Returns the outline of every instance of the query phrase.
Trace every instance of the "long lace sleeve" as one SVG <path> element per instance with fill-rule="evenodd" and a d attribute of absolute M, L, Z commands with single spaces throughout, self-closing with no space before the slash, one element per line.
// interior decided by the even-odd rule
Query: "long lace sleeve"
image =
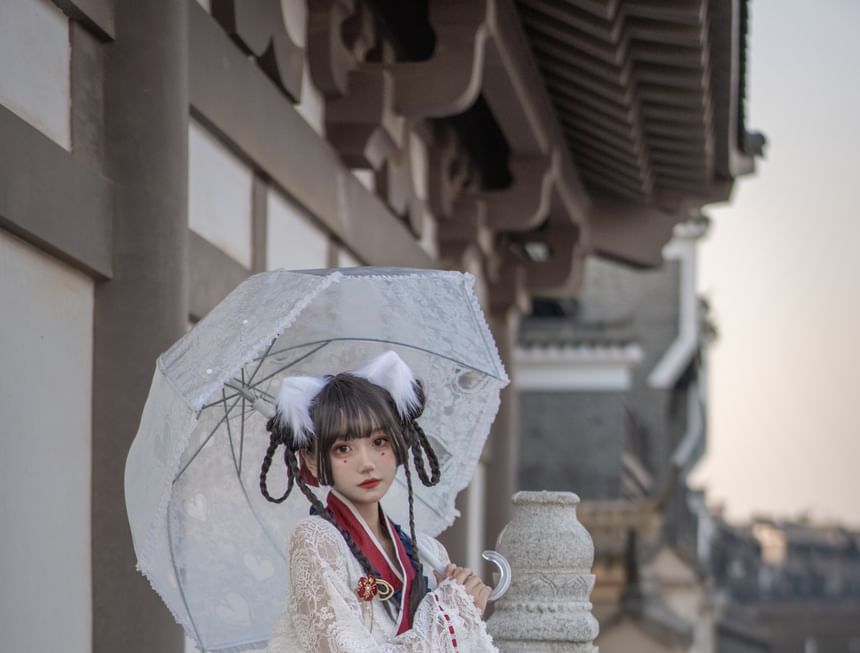
<path fill-rule="evenodd" d="M 290 544 L 290 589 L 287 607 L 288 619 L 281 621 L 290 627 L 291 632 L 275 631 L 267 653 L 285 653 L 298 650 L 309 652 L 334 653 L 487 653 L 496 651 L 485 629 L 480 613 L 461 585 L 447 579 L 424 598 L 414 616 L 412 629 L 380 643 L 371 633 L 366 622 L 365 608 L 350 587 L 347 557 L 351 555 L 340 535 L 332 526 L 317 518 L 299 523 Z"/>

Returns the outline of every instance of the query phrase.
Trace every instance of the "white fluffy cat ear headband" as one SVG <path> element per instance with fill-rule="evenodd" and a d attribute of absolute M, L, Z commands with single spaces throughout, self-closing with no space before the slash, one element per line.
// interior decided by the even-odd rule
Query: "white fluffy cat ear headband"
<path fill-rule="evenodd" d="M 391 396 L 401 420 L 408 420 L 421 406 L 420 387 L 412 371 L 395 352 L 390 350 L 373 358 L 357 369 L 349 371 L 351 375 L 363 378 L 387 390 Z M 295 376 L 283 379 L 278 393 L 276 405 L 277 409 L 276 417 L 283 427 L 287 427 L 293 432 L 293 446 L 298 449 L 306 448 L 314 438 L 313 421 L 310 416 L 310 408 L 314 399 L 329 381 L 326 377 Z"/>

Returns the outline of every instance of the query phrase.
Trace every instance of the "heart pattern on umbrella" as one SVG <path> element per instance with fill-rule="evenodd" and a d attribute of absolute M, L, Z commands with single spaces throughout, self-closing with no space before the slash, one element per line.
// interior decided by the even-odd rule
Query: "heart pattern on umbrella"
<path fill-rule="evenodd" d="M 275 572 L 273 562 L 268 559 L 262 559 L 250 553 L 246 553 L 243 557 L 243 562 L 245 566 L 254 576 L 259 581 L 263 581 L 273 576 Z"/>
<path fill-rule="evenodd" d="M 195 496 L 185 502 L 185 511 L 189 516 L 202 522 L 207 521 L 208 513 L 208 509 L 206 497 L 202 494 L 196 494 Z"/>
<path fill-rule="evenodd" d="M 250 612 L 247 601 L 241 596 L 234 592 L 228 592 L 222 601 L 220 601 L 216 607 L 216 614 L 223 622 L 236 626 L 247 626 L 250 622 Z"/>

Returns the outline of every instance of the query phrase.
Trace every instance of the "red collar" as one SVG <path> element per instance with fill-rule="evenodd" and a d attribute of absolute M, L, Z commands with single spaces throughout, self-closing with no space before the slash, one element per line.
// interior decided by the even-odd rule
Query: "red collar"
<path fill-rule="evenodd" d="M 408 599 L 415 577 L 415 573 L 403 543 L 398 535 L 396 527 L 380 508 L 382 522 L 395 546 L 398 559 L 389 562 L 388 558 L 380 544 L 365 522 L 352 505 L 346 498 L 331 491 L 327 498 L 327 508 L 338 526 L 348 533 L 357 546 L 368 559 L 373 567 L 378 571 L 381 578 L 392 585 L 395 591 L 400 590 L 401 601 L 399 606 L 398 635 L 412 628 L 408 607 Z M 406 580 L 404 589 L 403 576 Z"/>

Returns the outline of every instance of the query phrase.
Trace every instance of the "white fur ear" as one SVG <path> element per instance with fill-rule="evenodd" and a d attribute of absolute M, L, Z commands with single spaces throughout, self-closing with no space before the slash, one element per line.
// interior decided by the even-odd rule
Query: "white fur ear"
<path fill-rule="evenodd" d="M 349 372 L 355 376 L 362 377 L 387 390 L 392 397 L 401 419 L 406 419 L 420 404 L 415 376 L 403 360 L 393 351 L 389 350 L 372 359 L 356 370 Z"/>
<path fill-rule="evenodd" d="M 317 377 L 298 377 L 287 377 L 282 380 L 277 399 L 277 415 L 282 425 L 291 429 L 295 448 L 299 449 L 307 447 L 311 442 L 314 436 L 313 422 L 309 413 L 310 407 L 314 398 L 323 388 L 327 382 L 325 378 Z"/>

